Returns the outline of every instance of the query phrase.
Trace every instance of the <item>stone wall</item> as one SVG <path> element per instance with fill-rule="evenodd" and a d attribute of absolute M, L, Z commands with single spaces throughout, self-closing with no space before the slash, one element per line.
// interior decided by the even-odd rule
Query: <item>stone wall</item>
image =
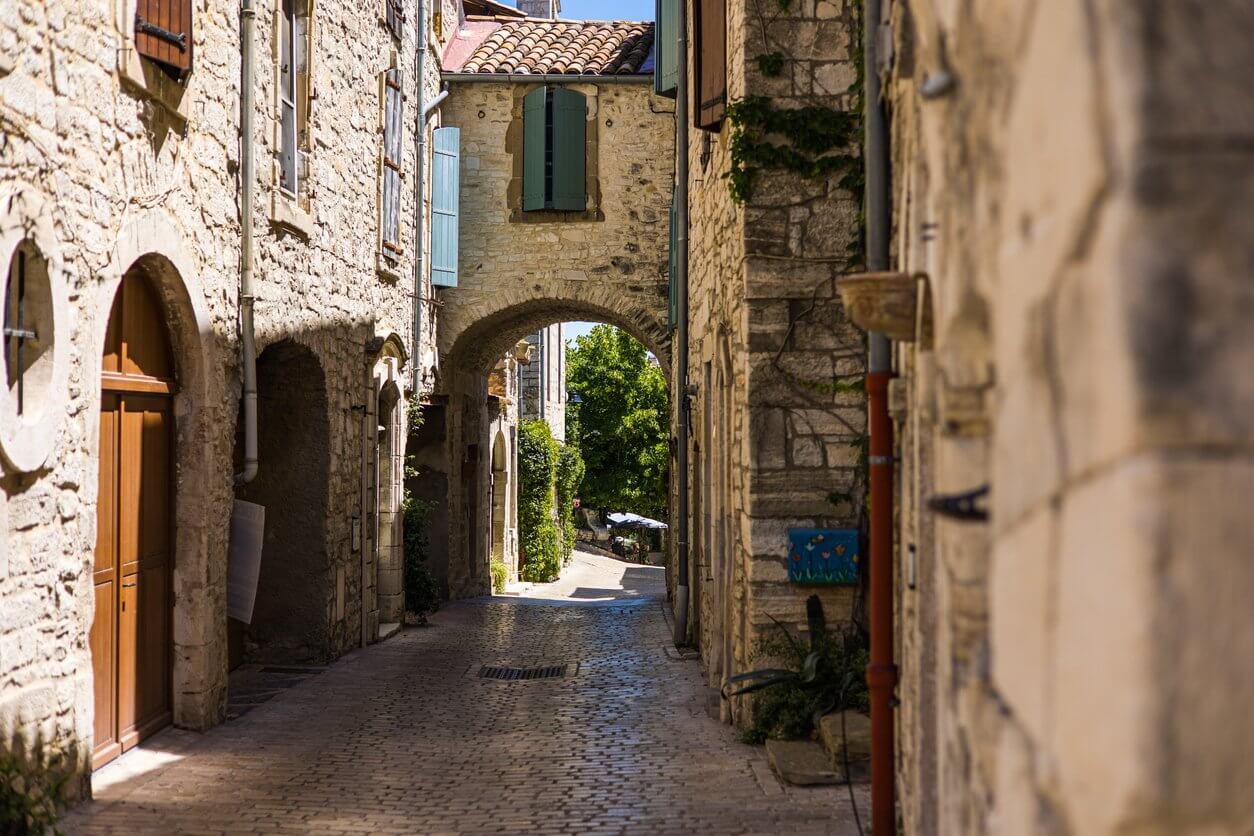
<path fill-rule="evenodd" d="M 772 630 L 772 616 L 795 629 L 805 629 L 805 597 L 817 591 L 833 624 L 855 615 L 856 587 L 802 587 L 787 581 L 788 529 L 861 526 L 863 503 L 862 442 L 865 431 L 863 336 L 846 318 L 836 295 L 835 278 L 856 265 L 849 253 L 860 224 L 858 196 L 840 187 L 839 176 L 810 178 L 774 170 L 763 171 L 746 206 L 734 204 L 722 175 L 729 170 L 732 126 L 725 120 L 717 134 L 694 129 L 690 135 L 690 382 L 697 390 L 692 416 L 694 442 L 691 451 L 694 629 L 712 685 L 753 665 L 758 640 Z M 784 11 L 776 3 L 739 0 L 728 3 L 728 101 L 762 94 L 779 110 L 811 104 L 846 111 L 857 107 L 853 42 L 857 29 L 854 6 L 837 2 L 795 2 Z M 779 77 L 763 77 L 755 57 L 776 50 L 787 56 Z M 748 717 L 742 704 L 729 708 L 742 721 Z"/>
<path fill-rule="evenodd" d="M 1254 479 L 1248 453 L 1254 432 L 1247 368 L 1254 354 L 1251 233 L 1243 207 L 1250 199 L 1251 93 L 1241 82 L 1254 68 L 1248 44 L 1254 13 L 1248 5 L 1063 2 L 967 7 L 937 2 L 888 3 L 894 59 L 887 76 L 892 116 L 896 263 L 929 275 L 936 346 L 902 346 L 897 356 L 901 478 L 898 556 L 901 810 L 908 833 L 1239 833 L 1252 822 L 1254 672 L 1240 643 L 1254 625 L 1244 590 L 1254 588 L 1248 491 Z M 922 505 L 930 496 L 992 485 L 990 522 L 964 526 L 931 516 Z"/>
<path fill-rule="evenodd" d="M 550 429 L 557 440 L 565 442 L 565 413 L 567 396 L 565 376 L 565 339 L 564 330 L 561 323 L 557 323 L 525 338 L 531 346 L 531 362 L 520 368 L 520 419 L 525 420 L 541 418 L 550 424 Z"/>
<path fill-rule="evenodd" d="M 4 230 L 37 225 L 50 230 L 65 293 L 55 336 L 67 350 L 63 412 L 50 419 L 56 438 L 47 460 L 27 473 L 5 464 L 0 520 L 0 746 L 57 752 L 85 771 L 92 735 L 92 669 L 87 637 L 93 620 L 92 559 L 95 545 L 100 401 L 99 366 L 107 314 L 123 272 L 141 262 L 163 298 L 178 365 L 174 667 L 175 723 L 202 729 L 223 718 L 226 692 L 226 565 L 239 388 L 237 330 L 240 233 L 238 217 L 240 28 L 237 6 L 195 8 L 195 66 L 182 86 L 135 54 L 129 38 L 135 2 L 17 0 L 0 8 L 0 204 Z M 408 253 L 392 265 L 379 262 L 380 75 L 395 56 L 412 88 L 413 26 L 395 43 L 382 21 L 384 1 L 352 7 L 318 3 L 314 21 L 309 212 L 293 214 L 277 194 L 274 18 L 277 2 L 257 3 L 256 310 L 259 349 L 288 339 L 312 352 L 325 377 L 328 469 L 324 616 L 327 655 L 335 656 L 360 641 L 361 562 L 353 531 L 363 512 L 362 447 L 372 443 L 359 408 L 370 396 L 368 343 L 394 333 L 410 355 L 434 362 L 433 349 L 412 349 L 409 293 L 412 281 L 413 193 L 404 195 L 402 240 Z M 413 182 L 415 95 L 409 95 L 404 148 L 407 185 Z M 455 3 L 445 0 L 444 20 L 456 24 Z M 11 249 L 0 254 L 6 270 Z"/>

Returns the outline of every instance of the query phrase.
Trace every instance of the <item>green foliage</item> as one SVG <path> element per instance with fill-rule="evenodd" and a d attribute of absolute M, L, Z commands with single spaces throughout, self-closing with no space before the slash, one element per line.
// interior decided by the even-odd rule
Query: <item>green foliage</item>
<path fill-rule="evenodd" d="M 518 519 L 523 579 L 532 582 L 548 582 L 558 578 L 562 563 L 562 549 L 561 536 L 554 518 L 555 487 L 560 449 L 547 423 L 540 420 L 530 420 L 520 426 L 518 446 L 519 477 Z"/>
<path fill-rule="evenodd" d="M 430 550 L 429 529 L 434 503 L 418 499 L 406 492 L 402 505 L 405 602 L 407 611 L 421 618 L 436 611 L 441 603 L 439 585 L 428 565 Z"/>
<path fill-rule="evenodd" d="M 490 569 L 492 580 L 492 589 L 495 594 L 504 594 L 508 580 L 509 571 L 506 564 L 499 560 L 493 560 L 490 565 Z"/>
<path fill-rule="evenodd" d="M 568 353 L 567 386 L 581 396 L 583 404 L 569 408 L 568 439 L 579 448 L 587 468 L 579 492 L 583 505 L 597 510 L 628 511 L 664 519 L 667 503 L 670 419 L 666 380 L 660 368 L 651 361 L 643 346 L 626 332 L 609 325 L 597 325 L 588 335 L 579 337 Z"/>
<path fill-rule="evenodd" d="M 0 752 L 0 834 L 30 834 L 61 833 L 55 827 L 62 798 L 70 777 L 68 772 L 50 769 L 28 769 L 13 755 Z"/>
<path fill-rule="evenodd" d="M 759 71 L 766 77 L 777 77 L 781 75 L 784 66 L 785 56 L 779 52 L 771 52 L 759 55 L 756 59 Z"/>
<path fill-rule="evenodd" d="M 579 487 L 585 475 L 585 464 L 578 447 L 571 443 L 560 447 L 557 463 L 555 485 L 558 514 L 562 536 L 562 552 L 563 562 L 570 562 L 576 540 L 575 509 L 574 504 Z"/>
<path fill-rule="evenodd" d="M 766 96 L 747 96 L 728 105 L 726 116 L 732 127 L 730 146 L 732 169 L 725 174 L 733 201 L 743 204 L 752 198 L 756 178 L 765 169 L 785 170 L 809 178 L 820 178 L 839 173 L 844 175 L 839 183 L 843 189 L 859 190 L 862 176 L 860 159 L 846 150 L 856 144 L 861 128 L 860 114 L 814 105 L 792 109 L 776 109 Z"/>
<path fill-rule="evenodd" d="M 813 595 L 807 603 L 810 620 L 810 642 L 807 648 L 776 620 L 777 633 L 764 638 L 759 642 L 755 658 L 785 664 L 787 668 L 765 668 L 730 678 L 724 689 L 725 696 L 754 693 L 752 711 L 753 725 L 741 733 L 742 742 L 759 743 L 768 738 L 783 739 L 805 738 L 813 732 L 820 717 L 832 711 L 850 709 L 865 712 L 869 710 L 869 698 L 865 677 L 869 656 L 864 640 L 851 626 L 829 631 L 826 627 L 817 597 Z"/>

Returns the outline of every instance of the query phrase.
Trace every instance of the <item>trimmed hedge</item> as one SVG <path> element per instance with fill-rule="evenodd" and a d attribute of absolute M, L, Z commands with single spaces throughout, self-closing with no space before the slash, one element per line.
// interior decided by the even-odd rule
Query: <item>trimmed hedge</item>
<path fill-rule="evenodd" d="M 554 505 L 559 445 L 553 437 L 549 425 L 542 420 L 530 420 L 520 426 L 518 454 L 519 460 L 519 497 L 518 504 L 521 568 L 522 579 L 532 582 L 550 582 L 559 576 L 562 563 L 561 536 L 554 518 Z"/>

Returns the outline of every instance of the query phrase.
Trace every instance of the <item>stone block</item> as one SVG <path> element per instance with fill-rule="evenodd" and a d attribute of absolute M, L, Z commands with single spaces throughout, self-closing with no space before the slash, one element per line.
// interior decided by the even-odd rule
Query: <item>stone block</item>
<path fill-rule="evenodd" d="M 1009 709 L 1035 741 L 1043 740 L 1047 731 L 1049 683 L 1053 677 L 1052 640 L 1053 623 L 1051 617 L 1054 601 L 1054 572 L 1056 565 L 1057 520 L 1054 510 L 1045 506 L 995 537 L 990 561 L 989 596 L 989 629 L 992 683 Z"/>
<path fill-rule="evenodd" d="M 825 750 L 816 742 L 805 740 L 781 740 L 769 739 L 766 743 L 766 749 L 770 765 L 781 779 L 788 783 L 801 786 L 836 784 L 843 782 L 843 775 L 832 766 Z"/>

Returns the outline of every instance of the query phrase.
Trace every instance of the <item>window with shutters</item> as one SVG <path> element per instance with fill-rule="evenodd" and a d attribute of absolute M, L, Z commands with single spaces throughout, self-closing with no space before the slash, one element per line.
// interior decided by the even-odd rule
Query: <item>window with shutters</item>
<path fill-rule="evenodd" d="M 404 0 L 383 0 L 385 7 L 385 18 L 387 27 L 393 38 L 399 40 L 402 38 L 403 28 L 406 18 L 404 10 Z"/>
<path fill-rule="evenodd" d="M 587 122 L 587 102 L 585 96 L 575 91 L 558 87 L 541 87 L 528 93 L 524 99 L 523 118 L 524 125 L 523 211 L 554 210 L 583 212 L 587 207 L 586 158 Z"/>
<path fill-rule="evenodd" d="M 677 95 L 679 68 L 678 43 L 679 0 L 656 0 L 654 87 L 656 94 L 673 98 Z"/>
<path fill-rule="evenodd" d="M 695 70 L 694 87 L 694 124 L 701 129 L 716 131 L 720 129 L 727 101 L 726 36 L 726 0 L 695 0 L 694 43 Z"/>
<path fill-rule="evenodd" d="M 180 78 L 191 70 L 193 49 L 192 36 L 193 0 L 136 0 L 133 37 L 136 52 L 141 56 L 156 62 L 175 78 Z"/>
<path fill-rule="evenodd" d="M 403 167 L 402 143 L 403 139 L 404 105 L 401 71 L 394 66 L 382 75 L 382 96 L 383 141 L 381 171 L 381 244 L 383 255 L 392 259 L 401 257 L 401 214 Z"/>
<path fill-rule="evenodd" d="M 310 194 L 308 183 L 309 155 L 311 148 L 310 114 L 312 27 L 308 0 L 282 0 L 276 20 L 278 51 L 277 85 L 278 133 L 278 186 L 284 194 L 295 199 L 302 210 L 308 210 Z"/>
<path fill-rule="evenodd" d="M 460 158 L 460 128 L 447 127 L 433 131 L 431 253 L 431 284 L 440 287 L 456 287 L 458 283 Z"/>

